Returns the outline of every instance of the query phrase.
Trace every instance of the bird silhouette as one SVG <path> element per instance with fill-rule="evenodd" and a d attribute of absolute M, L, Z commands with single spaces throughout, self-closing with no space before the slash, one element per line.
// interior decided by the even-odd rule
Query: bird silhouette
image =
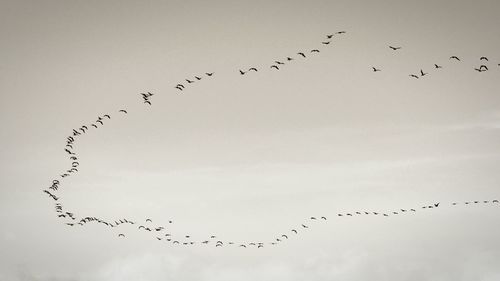
<path fill-rule="evenodd" d="M 150 105 L 151 105 L 151 102 L 147 100 L 143 102 L 146 103 Z"/>
<path fill-rule="evenodd" d="M 306 58 L 305 54 L 302 52 L 298 52 L 297 54 L 305 58 Z"/>
<path fill-rule="evenodd" d="M 188 83 L 194 83 L 194 81 L 187 79 L 184 80 Z"/>
<path fill-rule="evenodd" d="M 321 219 L 326 220 L 328 219 L 324 216 L 322 216 Z"/>
<path fill-rule="evenodd" d="M 279 61 L 275 61 L 276 64 L 280 65 L 284 65 L 285 63 Z"/>
<path fill-rule="evenodd" d="M 314 49 L 310 51 L 311 53 L 315 52 L 319 53 L 320 51 L 318 49 Z"/>
<path fill-rule="evenodd" d="M 388 47 L 395 51 L 400 49 L 403 47 L 396 47 L 390 46 Z"/>
<path fill-rule="evenodd" d="M 294 58 L 288 57 L 287 56 L 287 61 L 292 61 L 293 59 Z"/>
<path fill-rule="evenodd" d="M 122 109 L 123 110 L 119 110 L 119 112 L 122 112 L 127 114 L 128 112 L 127 111 Z"/>
<path fill-rule="evenodd" d="M 195 79 L 200 80 L 203 78 L 196 76 L 195 75 Z"/>
<path fill-rule="evenodd" d="M 148 222 L 152 222 L 152 220 L 148 218 L 147 217 L 146 222 L 150 221 Z"/>
<path fill-rule="evenodd" d="M 480 59 L 481 60 L 489 61 L 487 57 L 482 56 Z"/>
<path fill-rule="evenodd" d="M 450 59 L 454 59 L 458 61 L 460 61 L 460 58 L 456 56 L 451 56 Z"/>
<path fill-rule="evenodd" d="M 443 67 L 437 64 L 434 64 L 435 68 L 438 69 L 439 69 Z"/>
<path fill-rule="evenodd" d="M 257 69 L 253 67 L 251 69 L 250 67 L 248 71 L 253 71 L 257 72 Z"/>
<path fill-rule="evenodd" d="M 117 236 L 120 237 L 125 237 L 125 235 L 121 233 Z"/>
<path fill-rule="evenodd" d="M 421 68 L 420 73 L 421 77 L 425 76 L 427 73 L 424 73 L 424 72 Z"/>
<path fill-rule="evenodd" d="M 296 234 L 298 233 L 297 230 L 294 229 L 290 230 Z"/>
<path fill-rule="evenodd" d="M 335 34 L 328 34 L 330 35 L 326 35 L 327 39 L 331 39 L 334 35 Z"/>
<path fill-rule="evenodd" d="M 419 79 L 419 76 L 418 76 L 414 74 L 410 74 L 409 76 L 414 78 Z"/>
<path fill-rule="evenodd" d="M 381 69 L 377 69 L 376 67 L 372 67 L 373 72 L 377 72 L 382 70 Z"/>
<path fill-rule="evenodd" d="M 245 72 L 240 69 L 239 71 L 240 75 L 243 75 L 247 72 Z"/>
<path fill-rule="evenodd" d="M 215 73 L 213 72 L 209 73 L 205 73 L 207 76 L 211 76 Z"/>
<path fill-rule="evenodd" d="M 279 67 L 275 65 L 273 65 L 269 68 L 276 68 L 274 69 L 279 70 Z"/>
<path fill-rule="evenodd" d="M 331 43 L 331 41 L 324 41 L 326 42 L 321 42 L 322 44 L 327 45 Z"/>
<path fill-rule="evenodd" d="M 340 31 L 336 32 L 336 34 L 344 34 L 347 32 L 345 31 Z"/>

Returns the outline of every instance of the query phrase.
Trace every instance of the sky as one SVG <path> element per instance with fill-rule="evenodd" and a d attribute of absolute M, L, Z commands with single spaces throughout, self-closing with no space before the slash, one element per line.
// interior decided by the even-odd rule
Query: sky
<path fill-rule="evenodd" d="M 491 203 L 500 197 L 500 97 L 498 89 L 500 72 L 499 1 L 394 1 L 50 1 L 0 1 L 0 281 L 199 280 L 203 281 L 248 280 L 380 280 L 491 281 L 500 279 L 500 205 Z M 148 218 L 177 237 L 188 235 L 198 242 L 213 234 L 225 241 L 271 241 L 285 232 L 291 238 L 259 249 L 211 245 L 175 246 L 137 229 Z M 69 227 L 54 209 L 54 201 L 43 192 L 55 178 L 61 180 L 60 202 L 79 217 L 94 216 L 111 221 L 127 217 L 138 224 L 111 228 L 97 224 Z M 72 164 L 63 148 L 72 130 L 95 122 L 106 113 L 112 118 L 77 138 L 78 172 L 64 179 L 58 177 Z M 387 212 L 390 216 L 345 216 L 358 211 Z M 152 92 L 151 105 L 144 104 L 140 92 Z M 392 211 L 412 208 L 417 212 L 393 215 Z M 338 30 L 347 33 L 334 35 L 329 45 L 320 44 Z M 276 60 L 285 62 L 278 71 L 270 68 Z M 310 221 L 310 216 L 326 216 L 328 220 Z M 177 83 L 185 84 L 183 92 L 174 88 Z M 439 202 L 439 208 L 420 209 Z M 475 71 L 483 63 L 489 71 Z M 258 71 L 238 74 L 254 66 Z M 463 204 L 475 200 L 490 203 Z M 388 45 L 402 47 L 395 52 Z"/>

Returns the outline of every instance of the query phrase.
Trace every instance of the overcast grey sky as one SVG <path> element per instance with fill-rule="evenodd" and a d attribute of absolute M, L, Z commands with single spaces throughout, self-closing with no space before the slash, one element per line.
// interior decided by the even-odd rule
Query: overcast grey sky
<path fill-rule="evenodd" d="M 360 1 L 0 1 L 0 281 L 203 280 L 399 280 L 500 280 L 500 205 L 451 206 L 452 202 L 499 199 L 500 195 L 500 52 L 500 1 Z M 228 241 L 266 241 L 303 223 L 311 216 L 328 216 L 328 222 L 313 224 L 310 229 L 275 247 L 255 249 L 200 247 L 177 247 L 155 240 L 131 226 L 115 230 L 96 225 L 77 228 L 65 226 L 55 213 L 53 202 L 41 192 L 69 165 L 63 144 L 73 128 L 92 123 L 106 112 L 113 117 L 101 127 L 82 136 L 78 142 L 79 172 L 65 181 L 59 193 L 66 207 L 80 215 L 112 219 L 126 217 L 142 223 L 148 217 L 163 225 L 174 219 L 170 231 L 175 235 L 191 234 L 196 240 L 214 234 Z M 405 216 L 336 218 L 337 213 L 369 209 L 385 211 L 416 207 L 439 202 L 442 207 Z M 173 86 L 209 71 L 215 75 L 192 84 L 180 94 Z M 283 60 L 292 55 L 294 60 L 275 72 L 268 67 L 276 60 Z M 324 47 L 325 35 L 341 30 L 348 32 Z M 152 106 L 144 105 L 138 92 L 153 91 Z M 302 59 L 295 53 L 320 47 L 321 52 Z M 237 70 L 258 67 L 259 72 L 241 76 Z M 417 80 L 407 76 L 422 69 L 429 74 Z M 490 70 L 480 73 L 473 69 L 486 62 Z M 460 56 L 461 63 L 448 59 L 452 55 Z M 126 240 L 116 238 L 122 232 L 127 234 Z M 117 113 L 122 108 L 129 110 L 127 115 Z M 403 46 L 395 52 L 387 46 Z M 383 70 L 373 74 L 372 65 Z M 489 58 L 488 62 L 478 60 L 482 55 Z M 444 68 L 434 70 L 435 62 Z"/>

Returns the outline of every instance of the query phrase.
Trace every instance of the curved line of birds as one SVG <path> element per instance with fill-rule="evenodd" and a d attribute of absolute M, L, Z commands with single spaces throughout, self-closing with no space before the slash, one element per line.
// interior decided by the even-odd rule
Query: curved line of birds
<path fill-rule="evenodd" d="M 159 225 L 154 225 L 151 219 L 147 218 L 142 225 L 131 219 L 123 218 L 112 221 L 93 216 L 77 217 L 74 213 L 64 209 L 61 198 L 57 195 L 63 180 L 79 171 L 80 162 L 75 149 L 78 139 L 91 130 L 98 129 L 111 119 L 111 114 L 105 114 L 96 118 L 92 123 L 73 129 L 71 134 L 67 136 L 64 150 L 68 155 L 71 163 L 67 170 L 60 174 L 58 179 L 54 179 L 48 189 L 43 190 L 55 203 L 55 210 L 58 217 L 65 220 L 65 224 L 70 227 L 81 227 L 91 223 L 97 223 L 111 228 L 115 228 L 125 225 L 138 225 L 137 230 L 153 234 L 155 240 L 168 242 L 172 244 L 185 246 L 203 244 L 217 247 L 230 246 L 235 246 L 243 248 L 251 247 L 262 248 L 268 245 L 277 245 L 313 227 L 315 222 L 326 222 L 330 220 L 326 215 L 318 216 L 313 216 L 284 233 L 280 233 L 271 240 L 266 242 L 258 241 L 237 242 L 228 240 L 222 240 L 216 235 L 209 235 L 204 239 L 195 239 L 188 235 L 174 235 L 169 231 L 170 227 Z M 358 216 L 371 216 L 386 217 L 407 214 L 416 213 L 417 211 L 435 209 L 443 205 L 439 203 L 433 203 L 414 208 L 408 208 L 384 212 L 380 211 L 361 211 L 337 213 L 335 218 L 346 218 Z M 494 200 L 470 201 L 461 203 L 453 202 L 450 206 L 485 204 L 499 204 L 499 199 Z M 277 60 L 270 66 L 270 70 L 278 70 L 287 63 L 293 61 L 295 57 L 286 57 L 286 62 Z M 326 41 L 322 41 L 321 45 L 329 45 L 333 36 L 345 34 L 345 31 L 339 31 L 335 33 L 326 35 Z M 150 92 L 140 93 L 145 104 L 152 105 L 151 98 L 154 94 Z M 252 67 L 247 70 L 238 69 L 240 75 L 258 71 L 257 67 Z M 185 79 L 188 84 L 195 83 L 203 78 L 195 75 L 193 80 Z M 420 76 L 411 73 L 410 76 L 417 79 L 428 74 L 421 69 Z M 489 70 L 485 64 L 474 69 L 480 72 Z M 181 92 L 186 88 L 183 84 L 179 83 L 174 87 Z M 127 109 L 119 109 L 118 113 L 124 115 L 128 114 Z M 296 54 L 302 58 L 308 57 L 303 51 Z M 399 51 L 402 47 L 388 46 L 394 51 Z M 320 49 L 311 49 L 309 53 L 319 53 Z M 450 60 L 460 61 L 460 57 L 452 56 Z M 208 72 L 204 74 L 208 77 L 213 76 L 215 72 Z M 118 233 L 118 237 L 123 238 L 127 236 L 123 233 Z M 372 66 L 374 73 L 382 70 Z M 488 61 L 487 57 L 481 57 L 479 61 Z M 174 224 L 173 220 L 168 220 L 168 225 Z M 443 67 L 435 64 L 436 70 Z"/>

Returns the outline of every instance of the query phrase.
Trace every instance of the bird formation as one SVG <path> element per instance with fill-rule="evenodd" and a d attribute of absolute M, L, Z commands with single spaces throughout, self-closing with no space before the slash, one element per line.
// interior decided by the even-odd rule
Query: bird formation
<path fill-rule="evenodd" d="M 487 57 L 483 56 L 479 58 L 479 60 L 480 65 L 478 66 L 474 66 L 472 67 L 475 71 L 480 72 L 484 72 L 489 70 L 488 65 L 489 60 Z M 416 73 L 412 73 L 408 74 L 408 76 L 415 79 L 419 79 L 424 77 L 425 76 L 430 73 L 428 71 L 421 68 Z M 455 55 L 453 55 L 449 57 L 450 62 L 451 61 L 458 62 L 462 62 L 461 58 Z M 432 67 L 430 67 L 431 69 L 436 70 L 441 69 L 443 68 L 443 64 L 434 63 Z M 401 46 L 395 47 L 390 45 L 388 46 L 391 50 L 395 51 L 399 51 L 403 48 Z M 379 67 L 371 66 L 373 72 L 378 72 L 383 70 Z M 497 65 L 500 66 L 500 64 Z"/>
<path fill-rule="evenodd" d="M 487 200 L 480 200 L 461 202 L 455 202 L 445 205 L 439 202 L 410 208 L 402 208 L 395 210 L 378 211 L 368 210 L 359 210 L 311 216 L 285 231 L 277 234 L 265 241 L 238 241 L 223 239 L 213 234 L 195 239 L 190 234 L 176 235 L 171 231 L 174 227 L 173 220 L 167 220 L 165 225 L 156 225 L 151 218 L 144 219 L 144 223 L 139 224 L 137 220 L 126 218 L 107 220 L 94 216 L 79 216 L 64 207 L 59 194 L 64 180 L 79 172 L 80 160 L 76 152 L 78 141 L 86 134 L 105 125 L 111 118 L 111 114 L 104 114 L 92 122 L 74 128 L 66 138 L 64 150 L 69 160 L 69 165 L 57 178 L 53 179 L 49 187 L 42 191 L 54 202 L 56 215 L 66 225 L 70 227 L 81 227 L 91 224 L 98 224 L 113 229 L 128 226 L 125 230 L 130 231 L 130 227 L 138 231 L 151 235 L 152 239 L 165 243 L 182 246 L 205 245 L 212 245 L 217 248 L 222 247 L 255 248 L 259 249 L 268 246 L 279 245 L 295 237 L 300 237 L 301 233 L 309 231 L 320 223 L 332 223 L 337 219 L 344 219 L 359 216 L 377 217 L 381 218 L 415 213 L 423 211 L 433 210 L 447 206 L 487 204 L 500 206 L 499 199 Z M 320 48 L 307 51 L 299 51 L 293 56 L 287 56 L 280 60 L 276 60 L 268 66 L 270 70 L 277 71 L 289 63 L 297 59 L 304 59 L 315 53 L 320 53 Z M 186 85 L 200 81 L 205 77 L 212 77 L 215 72 L 206 72 L 205 75 L 196 75 L 190 79 L 185 79 Z M 333 36 L 345 34 L 345 31 L 340 31 L 326 35 L 326 40 L 320 41 L 320 45 L 326 46 L 331 45 Z M 488 57 L 482 57 L 478 60 L 482 64 L 474 68 L 480 73 L 488 70 Z M 140 93 L 145 104 L 151 105 L 151 98 L 154 94 L 150 92 Z M 251 67 L 247 69 L 239 69 L 239 75 L 246 75 L 250 73 L 259 71 L 257 67 Z M 428 71 L 421 70 L 417 73 L 409 76 L 418 79 L 427 75 Z M 178 91 L 184 91 L 187 87 L 179 82 L 175 87 Z M 127 238 L 126 232 L 122 231 L 115 236 L 121 239 Z M 388 45 L 392 51 L 400 51 L 403 47 Z M 449 59 L 461 63 L 461 58 L 452 55 Z M 128 114 L 128 110 L 122 109 L 117 111 L 121 116 Z M 372 72 L 381 72 L 381 68 L 372 66 Z M 443 68 L 442 64 L 434 64 L 434 70 Z"/>
<path fill-rule="evenodd" d="M 188 79 L 184 79 L 185 83 L 190 84 L 194 83 L 203 79 L 202 77 L 204 77 L 201 75 L 195 75 L 194 78 Z M 184 91 L 185 87 L 186 88 L 184 84 L 180 83 L 178 83 L 174 88 L 180 91 Z M 205 75 L 207 77 L 211 77 L 216 73 L 212 72 L 206 72 Z"/>

